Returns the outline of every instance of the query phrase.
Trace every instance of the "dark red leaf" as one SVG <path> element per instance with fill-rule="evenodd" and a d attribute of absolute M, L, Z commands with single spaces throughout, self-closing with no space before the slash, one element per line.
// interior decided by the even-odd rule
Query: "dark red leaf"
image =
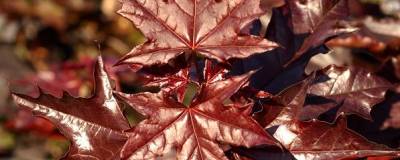
<path fill-rule="evenodd" d="M 298 159 L 345 159 L 343 158 L 353 159 L 371 156 L 380 156 L 389 155 L 400 156 L 399 152 L 382 145 L 369 141 L 360 135 L 348 129 L 347 130 L 346 119 L 341 116 L 338 121 L 334 125 L 319 121 L 303 122 L 299 122 L 295 125 L 282 126 L 278 128 L 274 135 L 275 138 L 282 142 L 285 147 Z"/>
<path fill-rule="evenodd" d="M 289 2 L 289 6 L 291 10 L 292 14 L 292 18 L 293 28 L 295 34 L 300 34 L 311 33 L 304 41 L 301 47 L 295 54 L 293 58 L 286 64 L 289 64 L 299 58 L 305 53 L 309 50 L 316 47 L 321 45 L 330 38 L 343 34 L 353 32 L 357 30 L 357 28 L 352 27 L 349 23 L 343 20 L 348 19 L 349 13 L 348 4 L 347 0 L 309 0 L 305 1 L 299 0 L 293 0 Z"/>
<path fill-rule="evenodd" d="M 285 4 L 285 0 L 261 0 L 261 7 L 265 10 L 271 10 L 273 8 L 280 7 L 284 5 Z"/>
<path fill-rule="evenodd" d="M 216 64 L 212 64 L 214 63 L 210 60 L 206 60 L 205 63 L 204 72 L 203 70 L 203 75 L 206 84 L 208 83 L 212 83 L 221 80 L 223 80 L 226 73 L 228 73 L 228 70 L 220 65 Z"/>
<path fill-rule="evenodd" d="M 286 89 L 277 95 L 274 99 L 277 103 L 278 104 L 273 104 L 269 107 L 274 107 L 275 109 L 273 110 L 277 110 L 281 107 L 281 111 L 275 116 L 273 121 L 268 124 L 267 124 L 266 128 L 268 128 L 284 124 L 292 123 L 293 120 L 297 121 L 303 108 L 305 101 L 307 90 L 310 86 L 315 77 L 314 73 L 306 79 L 299 83 Z"/>
<path fill-rule="evenodd" d="M 162 88 L 162 90 L 168 93 L 172 94 L 176 94 L 179 102 L 183 102 L 183 101 L 185 94 L 186 89 L 188 85 L 191 81 L 189 75 L 189 68 L 181 69 L 178 73 L 171 75 L 160 77 L 151 77 L 149 82 L 144 85 L 147 86 L 154 86 Z"/>
<path fill-rule="evenodd" d="M 72 142 L 69 152 L 64 159 L 118 159 L 121 148 L 126 140 L 126 136 L 122 131 L 129 129 L 129 125 L 122 113 L 116 100 L 113 96 L 111 84 L 108 76 L 104 68 L 103 61 L 99 57 L 95 72 L 95 92 L 92 98 L 76 98 L 71 96 L 65 92 L 61 98 L 46 94 L 41 91 L 39 98 L 33 98 L 29 96 L 18 94 L 13 94 L 14 101 L 22 107 L 27 108 L 33 111 L 35 115 L 43 117 L 54 123 L 57 128 Z"/>
<path fill-rule="evenodd" d="M 347 1 L 337 0 L 293 0 L 287 2 L 290 8 L 292 19 L 293 30 L 295 34 L 302 34 L 313 33 L 318 27 L 324 19 L 335 18 L 344 18 L 344 16 L 348 14 L 348 11 L 344 10 L 348 7 L 342 5 L 347 5 Z M 340 2 L 340 8 L 335 8 Z M 338 9 L 346 12 L 338 12 L 337 13 Z"/>
<path fill-rule="evenodd" d="M 230 159 L 237 160 L 251 160 L 251 159 L 240 155 L 236 153 L 232 153 L 232 158 Z"/>
<path fill-rule="evenodd" d="M 393 128 L 400 129 L 400 102 L 396 102 L 398 103 L 394 103 L 392 106 L 389 117 L 383 124 L 382 127 L 382 129 Z"/>
<path fill-rule="evenodd" d="M 148 82 L 143 86 L 156 86 L 161 88 L 163 92 L 165 92 L 172 95 L 172 94 L 176 94 L 179 102 L 183 102 L 184 96 L 189 83 L 193 83 L 197 85 L 199 85 L 199 83 L 191 80 L 189 73 L 190 68 L 185 68 L 174 74 L 162 76 L 158 77 L 159 76 L 148 76 L 149 78 Z M 220 65 L 216 64 L 215 64 L 210 60 L 205 60 L 205 64 L 203 72 L 204 83 L 205 85 L 224 79 L 225 75 L 229 71 L 224 67 Z"/>
<path fill-rule="evenodd" d="M 284 107 L 284 106 L 281 105 L 276 103 L 277 102 L 262 102 L 264 103 L 260 103 L 261 107 L 262 107 L 260 111 L 257 112 L 252 115 L 259 123 L 262 126 L 266 126 L 270 124 L 276 119 L 281 112 Z"/>
<path fill-rule="evenodd" d="M 318 97 L 320 102 L 314 102 L 306 105 L 301 115 L 302 119 L 311 119 L 316 118 L 323 113 L 335 107 L 339 107 L 336 115 L 339 116 L 342 112 L 348 114 L 356 114 L 361 116 L 364 118 L 371 120 L 370 111 L 374 105 L 384 100 L 386 91 L 392 87 L 392 84 L 384 79 L 374 75 L 371 73 L 361 69 L 331 66 L 329 66 L 318 73 L 317 78 L 315 83 L 309 87 L 308 94 Z"/>
<path fill-rule="evenodd" d="M 178 159 L 227 159 L 224 154 L 224 150 L 220 145 L 229 145 L 251 147 L 259 145 L 276 145 L 275 141 L 249 116 L 236 109 L 222 105 L 223 101 L 227 99 L 244 85 L 248 80 L 251 75 L 251 73 L 245 75 L 222 80 L 208 84 L 202 90 L 194 103 L 187 107 L 160 93 L 156 94 L 148 93 L 141 93 L 133 95 L 126 95 L 121 93 L 117 93 L 121 99 L 125 100 L 136 110 L 149 118 L 138 124 L 135 128 L 128 132 L 129 138 L 122 151 L 122 159 L 146 159 L 165 158 L 171 154 Z"/>
<path fill-rule="evenodd" d="M 134 24 L 149 40 L 145 43 L 136 47 L 121 60 L 118 64 L 136 64 L 148 66 L 156 64 L 166 64 L 170 60 L 185 52 L 190 53 L 195 53 L 223 62 L 231 58 L 244 58 L 256 53 L 260 53 L 271 50 L 278 45 L 260 37 L 245 35 L 241 35 L 241 30 L 247 25 L 260 16 L 263 12 L 260 8 L 260 0 L 208 0 L 180 1 L 164 0 L 152 1 L 122 0 L 122 9 L 118 11 L 121 15 L 131 20 Z"/>
<path fill-rule="evenodd" d="M 369 141 L 365 138 L 351 130 L 347 129 L 346 118 L 342 115 L 336 123 L 337 124 L 331 124 L 314 119 L 315 120 L 304 122 L 299 120 L 299 114 L 303 107 L 306 95 L 307 89 L 314 77 L 312 76 L 295 86 L 288 89 L 281 93 L 279 100 L 285 107 L 280 114 L 269 126 L 279 126 L 273 136 L 280 141 L 284 147 L 298 159 L 311 159 L 315 160 L 336 159 L 352 159 L 373 156 L 399 156 L 400 152 L 389 148 L 386 146 Z"/>
<path fill-rule="evenodd" d="M 278 8 L 273 10 L 272 18 L 267 31 L 266 37 L 278 43 L 282 46 L 266 54 L 255 55 L 249 58 L 238 61 L 233 69 L 233 72 L 244 73 L 248 71 L 261 68 L 262 69 L 252 77 L 251 86 L 258 89 L 262 89 L 274 94 L 278 93 L 289 86 L 304 79 L 304 69 L 312 55 L 328 52 L 327 51 L 326 47 L 320 46 L 310 50 L 298 62 L 285 68 L 284 65 L 286 64 L 299 48 L 305 37 L 304 35 L 295 35 L 289 25 L 291 23 L 290 16 L 288 13 L 289 8 L 286 6 Z"/>

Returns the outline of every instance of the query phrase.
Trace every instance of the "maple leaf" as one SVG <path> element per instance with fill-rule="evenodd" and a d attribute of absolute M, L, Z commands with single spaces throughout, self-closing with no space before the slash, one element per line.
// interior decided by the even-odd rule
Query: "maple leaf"
<path fill-rule="evenodd" d="M 203 70 L 203 75 L 205 82 L 205 84 L 210 83 L 216 82 L 224 79 L 225 74 L 229 73 L 227 72 L 229 71 L 220 65 L 216 64 L 215 64 L 211 61 L 210 60 L 206 60 L 205 63 L 204 72 Z"/>
<path fill-rule="evenodd" d="M 244 58 L 256 53 L 260 53 L 271 50 L 279 45 L 262 38 L 249 35 L 244 35 L 240 32 L 244 27 L 263 14 L 263 12 L 260 8 L 260 0 L 201 0 L 187 1 L 165 0 L 146 1 L 132 0 L 121 0 L 122 5 L 122 9 L 118 11 L 121 15 L 131 20 L 134 24 L 149 40 L 145 43 L 134 48 L 132 51 L 122 58 L 118 64 L 135 64 L 149 66 L 156 64 L 165 64 L 170 60 L 185 52 L 190 53 L 195 53 L 223 62 L 231 58 Z"/>
<path fill-rule="evenodd" d="M 149 78 L 151 79 L 143 86 L 154 86 L 162 88 L 162 91 L 171 94 L 175 93 L 179 102 L 183 102 L 185 94 L 186 89 L 188 85 L 191 81 L 189 75 L 189 68 L 184 68 L 175 74 L 160 77 L 154 76 Z"/>
<path fill-rule="evenodd" d="M 261 70 L 254 75 L 251 81 L 251 86 L 258 89 L 262 89 L 274 94 L 278 93 L 289 86 L 304 79 L 304 70 L 309 60 L 313 55 L 327 52 L 327 48 L 322 45 L 313 48 L 306 52 L 296 63 L 291 63 L 294 65 L 285 66 L 300 47 L 305 38 L 305 35 L 298 35 L 293 32 L 291 26 L 292 21 L 289 14 L 290 8 L 286 5 L 279 8 L 273 9 L 273 14 L 266 33 L 266 38 L 279 43 L 281 47 L 275 49 L 267 54 L 258 54 L 246 59 L 241 59 L 236 62 L 233 69 L 233 72 L 243 73 L 247 71 L 262 68 Z"/>
<path fill-rule="evenodd" d="M 282 143 L 285 148 L 298 159 L 316 160 L 335 159 L 352 159 L 370 156 L 399 156 L 400 152 L 379 144 L 369 141 L 365 138 L 351 130 L 347 129 L 347 123 L 344 116 L 340 116 L 336 124 L 331 124 L 314 119 L 315 120 L 304 122 L 299 120 L 299 114 L 303 107 L 306 95 L 307 89 L 315 77 L 311 76 L 309 78 L 281 93 L 279 99 L 284 108 L 274 121 L 270 123 L 267 127 L 279 126 L 273 136 Z"/>
<path fill-rule="evenodd" d="M 32 110 L 35 115 L 43 117 L 51 121 L 72 143 L 69 152 L 64 159 L 118 159 L 120 149 L 126 141 L 127 137 L 122 131 L 126 130 L 130 128 L 119 107 L 118 103 L 113 95 L 111 84 L 104 67 L 102 59 L 99 56 L 95 71 L 95 94 L 90 98 L 76 98 L 71 96 L 65 92 L 61 98 L 56 97 L 43 93 L 40 89 L 40 96 L 37 98 L 19 94 L 13 94 L 14 101 L 20 106 Z"/>
<path fill-rule="evenodd" d="M 349 16 L 348 1 L 346 0 L 309 0 L 305 1 L 297 0 L 293 0 L 288 2 L 290 9 L 292 13 L 292 19 L 293 29 L 295 34 L 300 34 L 311 33 L 304 41 L 301 47 L 295 54 L 291 60 L 287 64 L 287 65 L 293 62 L 299 58 L 305 53 L 309 50 L 322 44 L 330 38 L 347 33 L 355 32 L 358 29 L 350 25 L 349 22 L 343 21 Z"/>
<path fill-rule="evenodd" d="M 371 120 L 370 111 L 374 105 L 384 100 L 386 91 L 394 86 L 384 79 L 374 75 L 371 73 L 361 69 L 343 67 L 329 66 L 319 72 L 315 81 L 315 84 L 311 85 L 307 93 L 314 97 L 319 99 L 312 103 L 308 103 L 303 110 L 302 119 L 311 119 L 316 118 L 321 114 L 333 108 L 338 107 L 336 117 L 343 112 L 347 114 L 356 114 L 361 116 L 364 118 Z"/>
<path fill-rule="evenodd" d="M 227 105 L 231 108 L 235 109 L 240 112 L 241 112 L 246 115 L 250 115 L 252 111 L 254 103 L 254 101 L 248 98 L 251 97 L 255 97 L 260 98 L 264 96 L 269 96 L 269 94 L 265 92 L 261 91 L 253 90 L 248 86 L 242 86 L 241 90 L 232 95 L 230 99 L 231 103 Z M 204 81 L 201 87 L 206 87 L 211 84 L 220 81 L 224 80 L 227 76 L 228 70 L 222 66 L 218 64 L 215 64 L 211 61 L 206 59 L 203 73 Z"/>
<path fill-rule="evenodd" d="M 122 150 L 121 154 L 123 159 L 153 159 L 162 157 L 169 153 L 176 153 L 177 159 L 227 159 L 224 154 L 224 150 L 218 145 L 225 144 L 236 146 L 252 147 L 259 145 L 276 145 L 275 141 L 249 116 L 244 114 L 238 110 L 222 105 L 223 101 L 227 99 L 244 85 L 252 74 L 252 72 L 241 76 L 233 77 L 228 79 L 215 82 L 206 85 L 198 96 L 190 106 L 186 107 L 182 104 L 175 101 L 161 93 L 142 93 L 131 95 L 121 93 L 117 93 L 120 98 L 124 100 L 140 113 L 148 117 L 147 119 L 138 124 L 135 128 L 128 132 L 129 138 Z"/>
<path fill-rule="evenodd" d="M 203 77 L 197 77 L 198 81 L 191 80 L 190 73 L 191 68 L 187 67 L 180 70 L 174 74 L 162 76 L 154 76 L 148 75 L 148 81 L 143 85 L 150 87 L 160 87 L 163 92 L 170 94 L 176 94 L 179 102 L 183 102 L 184 97 L 186 89 L 189 83 L 193 83 L 199 87 L 199 83 L 204 77 L 204 85 L 221 80 L 223 79 L 228 70 L 221 66 L 222 65 L 215 64 L 211 61 L 206 59 L 204 64 L 205 64 L 203 71 Z"/>

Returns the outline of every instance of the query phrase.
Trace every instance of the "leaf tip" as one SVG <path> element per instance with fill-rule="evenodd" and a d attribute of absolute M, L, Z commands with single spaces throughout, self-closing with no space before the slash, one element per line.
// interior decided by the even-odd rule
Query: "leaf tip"
<path fill-rule="evenodd" d="M 26 107 L 30 108 L 28 104 L 29 100 L 27 100 L 27 98 L 31 98 L 33 97 L 29 97 L 29 96 L 17 93 L 11 93 L 11 96 L 15 104 L 21 107 Z"/>
<path fill-rule="evenodd" d="M 11 98 L 12 96 L 13 101 L 17 103 L 18 102 L 20 98 L 17 93 L 11 93 Z"/>

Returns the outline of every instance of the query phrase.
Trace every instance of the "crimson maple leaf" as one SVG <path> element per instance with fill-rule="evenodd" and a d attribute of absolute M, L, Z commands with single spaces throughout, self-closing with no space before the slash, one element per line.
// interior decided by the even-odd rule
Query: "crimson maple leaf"
<path fill-rule="evenodd" d="M 205 84 L 210 83 L 212 83 L 218 81 L 223 80 L 226 73 L 227 75 L 228 71 L 228 70 L 221 66 L 222 65 L 215 64 L 211 61 L 210 60 L 206 60 L 205 63 L 204 72 L 203 70 L 203 75 L 205 83 Z"/>
<path fill-rule="evenodd" d="M 116 100 L 113 95 L 111 84 L 104 68 L 102 59 L 99 57 L 95 71 L 95 94 L 90 98 L 76 98 L 71 96 L 65 92 L 61 98 L 46 94 L 40 91 L 40 96 L 37 98 L 19 94 L 13 94 L 14 101 L 20 106 L 32 110 L 35 115 L 43 117 L 51 121 L 72 143 L 69 152 L 63 159 L 119 159 L 119 152 L 122 146 L 126 141 L 127 137 L 122 131 L 129 129 L 129 125 L 122 113 Z"/>
<path fill-rule="evenodd" d="M 199 88 L 200 81 L 202 81 L 200 77 L 198 77 L 198 81 L 191 80 L 189 73 L 191 68 L 186 67 L 174 74 L 162 76 L 163 77 L 149 75 L 148 77 L 149 81 L 145 83 L 145 86 L 154 87 L 160 87 L 163 92 L 170 94 L 176 94 L 179 102 L 183 102 L 184 96 L 189 83 L 195 83 Z M 214 64 L 209 60 L 205 60 L 205 64 L 203 72 L 204 83 L 200 83 L 203 85 L 206 85 L 213 82 L 218 81 L 223 79 L 228 70 L 221 66 L 222 65 Z"/>
<path fill-rule="evenodd" d="M 223 62 L 231 58 L 244 58 L 256 53 L 260 53 L 271 50 L 277 47 L 277 44 L 262 38 L 241 33 L 242 29 L 264 13 L 260 7 L 260 0 L 199 0 L 187 1 L 165 0 L 142 1 L 136 0 L 121 0 L 122 4 L 122 9 L 118 11 L 121 15 L 131 20 L 134 24 L 148 39 L 145 43 L 134 48 L 132 51 L 122 58 L 118 64 L 135 64 L 147 66 L 158 64 L 165 64 L 170 60 L 184 53 L 195 53 Z"/>
<path fill-rule="evenodd" d="M 391 83 L 384 79 L 364 70 L 352 67 L 337 67 L 332 65 L 318 72 L 315 83 L 309 87 L 307 93 L 316 98 L 319 98 L 319 101 L 306 104 L 302 112 L 301 119 L 313 119 L 333 108 L 338 107 L 337 116 L 338 116 L 343 112 L 347 114 L 356 114 L 366 119 L 372 120 L 370 113 L 372 107 L 385 99 L 385 94 L 387 90 L 393 87 Z"/>
<path fill-rule="evenodd" d="M 307 89 L 315 76 L 312 76 L 302 82 L 286 90 L 279 95 L 280 96 L 279 101 L 284 107 L 283 109 L 276 119 L 269 124 L 267 128 L 275 126 L 279 126 L 278 127 L 273 135 L 277 140 L 281 142 L 284 147 L 298 159 L 326 160 L 329 159 L 352 159 L 370 156 L 399 156 L 400 152 L 392 149 L 384 145 L 377 144 L 368 140 L 355 132 L 348 129 L 346 120 L 344 116 L 340 116 L 336 124 L 331 124 L 314 119 L 315 120 L 304 122 L 299 120 L 299 115 L 303 107 L 306 95 Z"/>
<path fill-rule="evenodd" d="M 223 101 L 227 99 L 249 81 L 248 80 L 252 73 L 249 73 L 244 75 L 222 80 L 205 85 L 199 94 L 189 107 L 175 101 L 161 92 L 157 93 L 142 93 L 131 95 L 121 93 L 117 93 L 122 100 L 124 100 L 140 113 L 148 117 L 147 119 L 138 124 L 135 128 L 128 132 L 129 138 L 122 150 L 121 154 L 123 159 L 145 159 L 166 158 L 166 153 L 176 153 L 177 159 L 226 159 L 224 152 L 220 145 L 225 144 L 250 147 L 260 145 L 277 145 L 272 137 L 265 132 L 262 127 L 249 116 L 245 114 L 238 109 L 223 105 Z"/>
<path fill-rule="evenodd" d="M 174 74 L 160 77 L 154 76 L 149 78 L 151 79 L 145 84 L 145 86 L 154 87 L 158 87 L 162 88 L 162 91 L 171 94 L 175 93 L 179 102 L 183 102 L 185 94 L 186 88 L 191 81 L 189 75 L 189 68 L 185 68 Z"/>
<path fill-rule="evenodd" d="M 309 0 L 305 1 L 297 0 L 292 0 L 287 2 L 288 3 L 292 16 L 293 33 L 298 34 L 302 34 L 311 33 L 304 41 L 300 48 L 293 57 L 287 64 L 289 64 L 298 59 L 304 54 L 311 49 L 318 46 L 324 44 L 328 40 L 333 37 L 356 31 L 359 29 L 350 25 L 345 19 L 347 19 L 349 15 L 348 0 Z"/>

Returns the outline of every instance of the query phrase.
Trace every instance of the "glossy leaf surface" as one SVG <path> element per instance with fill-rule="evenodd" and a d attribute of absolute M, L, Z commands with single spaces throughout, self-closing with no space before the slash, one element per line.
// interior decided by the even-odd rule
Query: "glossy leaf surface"
<path fill-rule="evenodd" d="M 172 94 L 176 94 L 179 102 L 183 102 L 184 97 L 186 88 L 191 81 L 189 75 L 189 68 L 181 69 L 178 73 L 171 75 L 160 77 L 151 77 L 149 82 L 144 85 L 147 86 L 154 86 L 162 88 L 162 90 L 168 93 Z"/>
<path fill-rule="evenodd" d="M 222 102 L 227 99 L 247 82 L 252 73 L 245 75 L 222 80 L 208 84 L 201 92 L 191 106 L 187 107 L 160 93 L 156 94 L 150 93 L 141 93 L 132 95 L 128 95 L 121 93 L 117 93 L 121 99 L 125 100 L 129 104 L 136 110 L 149 118 L 138 124 L 135 128 L 128 132 L 129 138 L 123 149 L 121 154 L 123 159 L 146 159 L 165 158 L 168 154 L 172 154 L 178 159 L 217 159 L 227 159 L 224 153 L 224 149 L 219 145 L 226 144 L 236 146 L 240 146 L 251 147 L 259 145 L 276 145 L 275 141 L 249 116 L 232 107 L 222 105 Z"/>
<path fill-rule="evenodd" d="M 399 152 L 382 145 L 369 141 L 365 138 L 347 128 L 346 119 L 342 115 L 335 124 L 331 124 L 317 120 L 315 120 L 304 122 L 299 120 L 298 116 L 304 104 L 307 89 L 311 82 L 313 77 L 309 77 L 308 79 L 297 85 L 286 90 L 280 94 L 279 100 L 285 107 L 279 115 L 269 126 L 279 126 L 273 136 L 282 143 L 285 148 L 298 159 L 313 160 L 342 159 L 352 159 L 370 156 L 384 156 L 389 155 L 398 156 Z"/>
<path fill-rule="evenodd" d="M 121 60 L 118 64 L 136 64 L 148 66 L 156 64 L 165 64 L 170 60 L 185 52 L 191 53 L 195 53 L 223 62 L 231 58 L 244 58 L 256 53 L 261 53 L 277 47 L 276 44 L 260 37 L 246 35 L 242 35 L 241 30 L 255 19 L 262 15 L 263 11 L 260 8 L 260 0 L 196 0 L 192 1 L 182 0 L 175 1 L 171 0 L 156 0 L 152 1 L 132 0 L 122 0 L 122 9 L 118 11 L 121 15 L 131 20 L 138 29 L 147 37 L 148 41 L 143 44 L 136 47 Z"/>
<path fill-rule="evenodd" d="M 71 63 L 55 70 L 45 66 L 42 62 L 53 59 L 51 44 L 37 42 L 24 32 L 18 33 L 17 40 L 30 45 L 22 45 L 32 56 L 22 55 L 32 61 L 33 67 L 51 69 L 42 77 L 50 82 L 37 97 L 18 94 L 12 95 L 18 105 L 30 110 L 20 117 L 33 113 L 51 121 L 55 126 L 29 119 L 9 123 L 7 127 L 18 129 L 19 122 L 21 129 L 35 130 L 50 134 L 58 133 L 56 126 L 71 142 L 70 150 L 63 159 L 109 159 L 113 160 L 126 159 L 183 159 L 217 159 L 261 159 L 356 159 L 374 156 L 400 157 L 398 151 L 388 147 L 399 148 L 398 122 L 400 88 L 386 92 L 392 85 L 400 82 L 398 20 L 364 10 L 359 10 L 362 4 L 372 7 L 371 11 L 377 11 L 378 4 L 397 0 L 365 1 L 343 0 L 119 0 L 120 6 L 114 6 L 115 0 L 106 0 L 93 7 L 94 14 L 84 5 L 77 13 L 66 19 L 81 20 L 80 13 L 88 16 L 90 25 L 71 22 L 75 27 L 91 33 L 78 39 L 51 31 L 50 37 L 67 39 L 59 41 L 69 46 L 68 40 L 87 40 L 98 36 L 105 42 L 107 51 L 126 52 L 126 45 L 140 33 L 128 33 L 127 26 L 121 18 L 103 17 L 103 9 L 111 10 L 120 7 L 119 13 L 130 21 L 147 38 L 144 43 L 135 47 L 116 64 L 125 66 L 115 74 L 120 79 L 115 90 L 108 78 L 114 75 L 105 73 L 104 63 L 100 59 L 95 72 L 96 85 L 89 85 L 84 81 L 75 79 L 89 79 L 86 72 L 68 71 L 87 67 L 94 61 L 85 61 L 83 65 Z M 35 23 L 32 31 L 41 39 L 47 41 L 49 27 Z M 135 126 L 130 128 L 118 104 L 122 102 L 130 106 L 137 112 L 126 109 L 124 113 Z M 116 22 L 112 27 L 106 27 L 106 31 L 117 31 L 110 34 L 91 35 L 92 31 L 98 31 L 106 24 Z M 361 28 L 358 36 L 344 37 L 325 43 L 332 38 L 357 30 L 356 25 Z M 87 85 L 96 89 L 92 98 L 78 98 L 74 95 L 87 95 Z M 378 74 L 387 80 L 360 69 L 352 68 L 358 65 L 371 70 L 379 70 Z M 72 47 L 79 60 L 86 47 Z M 337 53 L 343 55 L 345 60 L 340 59 L 324 53 Z M 322 71 L 314 72 L 332 64 L 351 67 L 339 67 L 331 66 Z M 27 17 L 29 21 L 36 22 L 35 14 Z M 381 20 L 364 18 L 368 13 Z M 58 92 L 59 87 L 72 92 L 66 93 Z M 160 93 L 140 92 L 148 90 L 154 91 L 159 88 Z M 2 136 L 0 136 L 0 157 L 2 154 Z M 56 6 L 68 3 L 56 1 Z M 71 27 L 66 26 L 66 32 L 70 33 Z M 124 94 L 120 90 L 136 94 Z M 62 57 L 70 59 L 76 55 Z M 312 63 L 317 67 L 306 67 Z M 18 27 L 26 22 L 16 23 Z M 355 21 L 346 21 L 355 17 Z M 128 38 L 122 38 L 126 32 Z M 5 118 L 0 116 L 0 123 Z"/>
<path fill-rule="evenodd" d="M 92 98 L 79 98 L 73 97 L 65 92 L 61 98 L 46 94 L 41 91 L 39 97 L 35 98 L 19 94 L 14 94 L 13 97 L 16 103 L 20 106 L 32 110 L 35 115 L 43 117 L 51 121 L 72 143 L 69 152 L 64 159 L 118 159 L 120 150 L 127 138 L 122 131 L 129 129 L 129 125 L 122 113 L 119 107 L 118 103 L 113 95 L 111 84 L 108 76 L 104 68 L 102 59 L 99 57 L 95 72 L 95 92 Z"/>
<path fill-rule="evenodd" d="M 387 90 L 394 86 L 390 83 L 382 78 L 381 78 L 361 69 L 340 67 L 333 66 L 329 66 L 318 73 L 315 83 L 311 85 L 307 92 L 312 96 L 318 99 L 314 102 L 307 104 L 302 113 L 302 119 L 311 119 L 316 118 L 321 114 L 333 108 L 338 107 L 337 116 L 343 112 L 347 114 L 357 114 L 367 119 L 371 119 L 370 112 L 374 105 L 384 100 L 384 97 Z"/>
<path fill-rule="evenodd" d="M 323 44 L 330 38 L 343 34 L 353 32 L 357 30 L 357 28 L 352 27 L 348 22 L 344 21 L 348 18 L 349 14 L 349 9 L 347 0 L 308 0 L 304 1 L 298 0 L 289 1 L 289 6 L 292 13 L 292 19 L 293 29 L 295 34 L 310 34 L 304 41 L 301 47 L 296 53 L 289 63 L 290 63 L 298 59 L 298 58 L 309 50 Z"/>
<path fill-rule="evenodd" d="M 203 71 L 203 75 L 205 83 L 212 83 L 221 80 L 223 80 L 226 73 L 227 75 L 228 71 L 228 70 L 221 66 L 216 64 L 213 64 L 213 62 L 209 60 L 206 60 L 205 62 L 205 66 Z"/>

